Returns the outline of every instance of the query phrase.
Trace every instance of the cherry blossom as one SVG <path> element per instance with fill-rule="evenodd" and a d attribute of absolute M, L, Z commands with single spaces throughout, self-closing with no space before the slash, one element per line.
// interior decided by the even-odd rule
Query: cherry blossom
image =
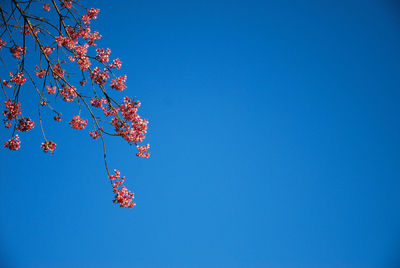
<path fill-rule="evenodd" d="M 119 70 L 121 68 L 122 64 L 121 60 L 117 58 L 118 59 L 113 60 L 113 63 L 108 65 L 110 69 L 111 68 L 117 68 Z"/>
<path fill-rule="evenodd" d="M 111 52 L 111 51 L 108 47 L 107 50 L 105 50 L 102 48 L 97 48 L 96 50 L 97 54 L 97 58 L 98 58 L 100 62 L 105 63 L 107 63 L 109 60 L 109 56 Z"/>
<path fill-rule="evenodd" d="M 90 131 L 89 134 L 93 139 L 97 139 L 99 136 L 100 138 L 101 132 L 97 130 L 93 130 L 95 131 Z"/>
<path fill-rule="evenodd" d="M 48 46 L 45 46 L 43 49 L 43 53 L 46 55 L 48 55 L 52 53 L 52 52 L 56 49 Z"/>
<path fill-rule="evenodd" d="M 113 188 L 114 198 L 113 202 L 122 207 L 132 208 L 136 205 L 133 201 L 135 195 L 122 185 L 125 180 L 116 169 L 114 175 L 109 173 L 106 158 L 106 142 L 107 136 L 122 138 L 135 149 L 136 156 L 146 158 L 150 157 L 149 144 L 142 145 L 147 133 L 148 121 L 139 115 L 140 101 L 127 97 L 122 98 L 113 90 L 122 91 L 127 89 L 126 83 L 127 75 L 118 71 L 123 66 L 120 58 L 110 59 L 111 49 L 97 46 L 97 41 L 103 36 L 91 26 L 92 20 L 97 19 L 100 9 L 86 8 L 75 0 L 39 1 L 39 6 L 32 9 L 30 5 L 34 5 L 34 1 L 11 0 L 13 16 L 1 16 L 4 33 L 0 38 L 0 52 L 7 54 L 8 59 L 13 57 L 12 61 L 7 60 L 7 64 L 14 64 L 9 72 L 10 78 L 0 80 L 4 95 L 5 108 L 2 113 L 4 126 L 12 133 L 12 138 L 4 143 L 4 147 L 13 150 L 19 150 L 21 141 L 18 135 L 14 135 L 16 131 L 26 132 L 33 129 L 38 119 L 44 141 L 40 146 L 43 152 L 53 154 L 57 146 L 55 142 L 46 139 L 44 119 L 52 118 L 57 122 L 61 122 L 61 114 L 58 108 L 71 107 L 74 115 L 68 123 L 74 129 L 85 129 L 90 119 L 95 127 L 88 132 L 91 138 L 100 140 L 103 144 L 105 166 Z M 29 91 L 37 91 L 39 116 L 33 119 L 22 115 L 20 100 L 25 100 L 24 95 Z M 28 110 L 23 113 L 31 112 L 31 105 L 24 106 Z M 88 119 L 80 118 L 81 114 L 89 115 Z M 41 11 L 37 7 L 42 8 L 45 12 Z M 52 113 L 49 117 L 47 113 Z"/>
<path fill-rule="evenodd" d="M 73 129 L 84 129 L 86 127 L 88 120 L 85 120 L 79 117 L 81 116 L 77 115 L 73 117 L 69 123 Z"/>
<path fill-rule="evenodd" d="M 133 208 L 136 204 L 137 203 L 133 202 L 134 197 L 134 193 L 130 192 L 125 186 L 120 187 L 123 183 L 125 181 L 125 177 L 120 178 L 120 173 L 118 170 L 114 170 L 114 175 L 109 175 L 109 177 L 112 183 L 113 189 L 114 194 L 115 192 L 115 198 L 113 202 L 120 205 L 120 207 L 122 207 Z"/>
<path fill-rule="evenodd" d="M 75 87 L 71 86 L 65 86 L 60 90 L 60 94 L 62 95 L 64 101 L 68 102 L 72 102 L 78 95 Z"/>
<path fill-rule="evenodd" d="M 119 91 L 121 91 L 125 89 L 126 89 L 126 85 L 124 84 L 126 81 L 127 77 L 125 74 L 124 76 L 118 77 L 118 78 L 111 81 L 111 88 L 113 88 Z"/>
<path fill-rule="evenodd" d="M 20 148 L 20 144 L 21 142 L 18 135 L 15 135 L 14 138 L 12 138 L 6 142 L 5 141 L 4 147 L 9 149 L 12 150 L 18 150 Z"/>
<path fill-rule="evenodd" d="M 64 8 L 71 9 L 72 7 L 72 1 L 70 0 L 62 0 L 61 6 L 66 7 Z"/>
<path fill-rule="evenodd" d="M 50 94 L 55 94 L 56 92 L 56 88 L 57 90 L 56 86 L 46 86 L 47 93 Z"/>
<path fill-rule="evenodd" d="M 55 79 L 59 79 L 64 77 L 65 72 L 66 71 L 62 69 L 60 64 L 58 63 L 53 66 L 53 74 Z"/>
<path fill-rule="evenodd" d="M 139 146 L 137 146 L 137 147 L 139 151 L 136 155 L 140 157 L 147 158 L 151 157 L 150 156 L 150 152 L 149 154 L 148 150 L 150 146 L 148 143 L 147 145 Z"/>
<path fill-rule="evenodd" d="M 11 77 L 9 81 L 10 82 L 12 82 L 16 84 L 17 85 L 23 85 L 26 81 L 26 77 L 24 77 L 22 72 L 21 72 L 14 74 L 10 72 L 9 74 Z"/>
<path fill-rule="evenodd" d="M 22 55 L 26 53 L 26 49 L 27 48 L 23 47 L 17 45 L 15 46 L 14 46 L 10 48 L 10 52 L 11 52 L 13 57 L 19 59 L 23 58 L 22 57 Z"/>
<path fill-rule="evenodd" d="M 25 132 L 26 131 L 28 131 L 34 128 L 35 127 L 35 123 L 29 118 L 22 118 L 18 120 L 18 125 L 16 127 L 17 130 Z"/>
<path fill-rule="evenodd" d="M 10 120 L 10 121 L 16 118 L 17 118 L 17 116 L 22 114 L 21 111 L 21 103 L 19 102 L 15 102 L 10 99 L 8 99 L 5 103 L 6 110 L 4 112 L 3 110 L 3 115 L 8 119 L 6 120 Z"/>
<path fill-rule="evenodd" d="M 45 69 L 39 69 L 39 68 L 37 65 L 36 68 L 37 70 L 35 72 L 36 76 L 38 76 L 40 78 L 44 78 L 47 74 L 47 70 Z"/>
<path fill-rule="evenodd" d="M 46 141 L 42 143 L 41 148 L 45 153 L 50 152 L 52 155 L 53 153 L 53 152 L 56 148 L 57 144 L 50 140 L 51 141 Z"/>

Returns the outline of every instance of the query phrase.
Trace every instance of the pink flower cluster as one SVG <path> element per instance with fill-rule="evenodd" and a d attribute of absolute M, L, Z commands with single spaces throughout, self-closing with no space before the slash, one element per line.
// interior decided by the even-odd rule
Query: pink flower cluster
<path fill-rule="evenodd" d="M 119 106 L 122 115 L 125 120 L 121 122 L 114 117 L 111 123 L 114 125 L 116 132 L 120 134 L 123 138 L 129 142 L 136 143 L 143 141 L 147 132 L 147 127 L 148 121 L 140 117 L 137 113 L 138 108 L 140 107 L 140 101 L 135 102 L 131 101 L 131 99 L 127 97 L 124 98 L 124 103 Z"/>
<path fill-rule="evenodd" d="M 76 88 L 72 86 L 65 86 L 60 90 L 60 94 L 62 95 L 64 101 L 68 102 L 72 102 L 78 95 L 77 94 Z"/>
<path fill-rule="evenodd" d="M 17 85 L 23 85 L 26 81 L 26 77 L 24 77 L 22 72 L 21 72 L 14 74 L 10 72 L 9 74 L 11 77 L 9 81 L 10 82 L 12 82 L 16 84 Z"/>
<path fill-rule="evenodd" d="M 139 151 L 136 155 L 139 157 L 148 158 L 150 157 L 150 152 L 149 154 L 148 150 L 150 146 L 148 143 L 147 145 L 139 146 L 137 144 L 137 147 Z"/>
<path fill-rule="evenodd" d="M 97 19 L 97 15 L 100 11 L 100 9 L 96 9 L 92 8 L 87 10 L 87 14 L 83 15 L 82 18 L 83 21 L 85 25 L 89 25 L 90 23 L 90 19 Z"/>
<path fill-rule="evenodd" d="M 53 153 L 53 152 L 56 148 L 57 144 L 55 142 L 51 141 L 46 141 L 42 143 L 41 148 L 44 151 L 42 152 L 48 153 L 46 152 L 51 152 L 52 155 Z"/>
<path fill-rule="evenodd" d="M 47 74 L 47 69 L 41 69 L 37 66 L 36 65 L 36 70 L 35 72 L 36 76 L 40 78 L 44 78 Z"/>
<path fill-rule="evenodd" d="M 101 132 L 97 130 L 93 131 L 90 131 L 89 134 L 93 139 L 97 139 L 101 136 Z"/>
<path fill-rule="evenodd" d="M 83 120 L 79 115 L 77 115 L 73 117 L 69 123 L 73 129 L 84 129 L 86 126 L 88 121 L 87 120 Z"/>
<path fill-rule="evenodd" d="M 21 34 L 28 35 L 33 35 L 31 30 L 29 26 L 27 25 L 25 25 L 24 29 L 20 31 Z M 41 31 L 34 25 L 33 24 L 33 28 L 35 32 L 35 34 L 39 33 Z"/>
<path fill-rule="evenodd" d="M 56 49 L 48 46 L 45 46 L 43 49 L 43 53 L 46 55 L 48 55 L 52 53 L 52 52 Z"/>
<path fill-rule="evenodd" d="M 94 80 L 95 83 L 101 86 L 102 85 L 104 85 L 109 77 L 108 69 L 104 69 L 103 71 L 100 71 L 100 68 L 97 67 L 93 69 L 93 70 L 90 74 L 90 78 Z"/>
<path fill-rule="evenodd" d="M 9 149 L 12 150 L 18 150 L 20 148 L 20 144 L 21 142 L 18 135 L 15 135 L 14 138 L 12 138 L 6 142 L 5 141 L 4 147 Z"/>
<path fill-rule="evenodd" d="M 17 118 L 17 116 L 22 114 L 21 111 L 21 103 L 19 102 L 16 103 L 10 99 L 9 99 L 5 102 L 5 106 L 6 110 L 4 112 L 3 110 L 3 115 L 10 121 Z"/>
<path fill-rule="evenodd" d="M 22 47 L 17 45 L 15 46 L 14 46 L 10 48 L 10 52 L 12 53 L 14 58 L 21 59 L 23 54 L 27 53 L 26 52 L 26 48 L 24 47 Z"/>
<path fill-rule="evenodd" d="M 72 7 L 72 1 L 70 0 L 62 0 L 61 6 L 66 7 L 64 8 L 71 9 Z"/>
<path fill-rule="evenodd" d="M 98 56 L 96 56 L 100 62 L 105 63 L 109 62 L 109 56 L 111 52 L 111 51 L 108 47 L 107 50 L 105 50 L 102 48 L 98 48 L 96 49 L 97 55 Z"/>
<path fill-rule="evenodd" d="M 56 92 L 56 88 L 57 90 L 56 86 L 46 86 L 46 87 L 48 94 L 55 94 Z"/>
<path fill-rule="evenodd" d="M 118 77 L 118 78 L 111 81 L 111 88 L 113 88 L 119 91 L 124 91 L 122 90 L 126 89 L 126 85 L 124 84 L 126 81 L 127 77 L 125 74 L 124 76 Z"/>
<path fill-rule="evenodd" d="M 113 202 L 120 205 L 120 207 L 123 207 L 132 208 L 137 204 L 133 202 L 134 197 L 134 193 L 130 192 L 125 186 L 120 187 L 123 183 L 125 179 L 125 176 L 121 178 L 120 176 L 120 172 L 118 170 L 114 170 L 115 174 L 113 175 L 109 175 L 109 177 L 112 183 L 113 187 L 113 192 L 116 194 L 114 199 Z"/>
<path fill-rule="evenodd" d="M 54 65 L 53 66 L 53 76 L 55 79 L 59 79 L 64 77 L 65 72 L 66 71 L 62 69 L 60 64 L 58 63 Z"/>
<path fill-rule="evenodd" d="M 101 97 L 103 98 L 92 98 L 90 101 L 91 105 L 97 108 L 103 108 L 103 106 L 101 105 L 108 103 L 108 102 L 105 98 Z"/>
<path fill-rule="evenodd" d="M 113 60 L 113 63 L 108 65 L 109 68 L 117 68 L 119 70 L 121 68 L 122 64 L 121 60 L 117 58 L 118 59 Z"/>
<path fill-rule="evenodd" d="M 18 120 L 18 124 L 16 128 L 17 130 L 25 132 L 30 130 L 34 128 L 35 126 L 35 125 L 34 121 L 29 118 L 23 118 Z"/>

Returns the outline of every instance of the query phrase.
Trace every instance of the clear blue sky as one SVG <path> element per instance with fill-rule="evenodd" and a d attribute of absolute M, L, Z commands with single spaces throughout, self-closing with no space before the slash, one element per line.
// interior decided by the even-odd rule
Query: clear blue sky
<path fill-rule="evenodd" d="M 103 166 L 101 145 L 84 132 L 71 129 L 66 121 L 60 126 L 51 121 L 47 123 L 48 135 L 59 144 L 53 156 L 40 152 L 41 135 L 38 126 L 31 133 L 21 134 L 22 149 L 14 153 L 1 148 L 0 225 L 0 260 L 4 267 L 139 267 L 268 267 L 276 268 L 398 267 L 400 263 L 400 49 L 400 6 L 393 1 L 253 1 L 176 1 L 104 1 L 86 1 L 87 6 L 100 8 L 101 12 L 95 26 L 104 36 L 99 45 L 112 48 L 112 57 L 121 57 L 128 80 L 127 94 L 142 101 L 141 115 L 150 121 L 148 138 L 152 154 L 150 159 L 138 159 L 133 149 L 120 139 L 108 139 L 110 168 L 118 168 L 127 178 L 127 187 L 135 191 L 137 205 L 133 210 L 117 208 L 112 202 L 111 188 Z M 36 119 L 36 97 L 32 106 L 32 118 Z M 0 135 L 3 141 L 10 137 L 5 128 Z"/>

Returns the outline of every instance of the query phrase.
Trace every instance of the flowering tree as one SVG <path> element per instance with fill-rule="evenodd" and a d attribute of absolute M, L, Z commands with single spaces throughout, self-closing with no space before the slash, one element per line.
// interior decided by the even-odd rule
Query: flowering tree
<path fill-rule="evenodd" d="M 100 33 L 91 29 L 91 21 L 97 18 L 100 9 L 86 8 L 76 0 L 71 1 L 65 0 L 34 1 L 30 0 L 12 0 L 7 4 L 0 3 L 0 58 L 4 67 L 0 74 L 1 87 L 5 98 L 5 108 L 3 112 L 5 126 L 11 133 L 11 138 L 4 143 L 4 147 L 14 151 L 20 149 L 21 141 L 17 133 L 29 131 L 35 127 L 35 121 L 24 115 L 19 98 L 22 88 L 27 84 L 38 93 L 38 120 L 44 140 L 41 145 L 43 152 L 53 154 L 57 144 L 46 137 L 42 119 L 42 112 L 53 113 L 55 121 L 62 122 L 62 115 L 56 108 L 57 100 L 72 104 L 71 108 L 76 110 L 76 115 L 71 118 L 69 123 L 73 129 L 82 130 L 87 128 L 88 120 L 80 116 L 84 110 L 93 123 L 88 133 L 94 140 L 101 139 L 103 147 L 105 167 L 115 195 L 113 202 L 122 207 L 132 208 L 136 204 L 132 201 L 135 195 L 122 185 L 125 179 L 117 169 L 111 174 L 107 165 L 104 135 L 121 137 L 138 149 L 137 156 L 147 158 L 151 155 L 148 151 L 149 145 L 141 145 L 146 135 L 148 121 L 139 116 L 140 101 L 125 97 L 121 102 L 112 97 L 112 91 L 125 91 L 127 75 L 116 76 L 122 65 L 120 58 L 110 60 L 110 49 L 98 48 L 95 42 L 101 38 Z"/>

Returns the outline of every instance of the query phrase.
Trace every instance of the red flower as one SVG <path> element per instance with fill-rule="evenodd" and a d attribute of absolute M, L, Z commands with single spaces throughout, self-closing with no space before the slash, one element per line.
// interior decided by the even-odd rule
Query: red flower
<path fill-rule="evenodd" d="M 9 149 L 12 150 L 18 150 L 20 148 L 20 144 L 21 142 L 18 135 L 15 135 L 14 138 L 12 138 L 6 142 L 5 141 L 4 147 Z"/>
<path fill-rule="evenodd" d="M 71 86 L 66 86 L 61 89 L 60 93 L 62 96 L 64 101 L 68 102 L 72 102 L 77 96 L 77 92 L 75 87 Z"/>
<path fill-rule="evenodd" d="M 3 110 L 3 115 L 10 121 L 13 119 L 17 118 L 17 116 L 22 114 L 21 111 L 21 103 L 19 102 L 15 102 L 10 99 L 8 99 L 5 103 L 6 110 L 4 112 Z"/>
<path fill-rule="evenodd" d="M 79 115 L 75 116 L 74 116 L 69 123 L 73 129 L 83 129 L 85 128 L 87 124 L 87 120 L 83 120 Z"/>
<path fill-rule="evenodd" d="M 56 86 L 51 86 L 53 87 L 47 86 L 46 87 L 48 94 L 55 94 L 56 92 L 56 88 L 57 90 Z"/>
<path fill-rule="evenodd" d="M 42 149 L 44 150 L 42 151 L 46 153 L 50 151 L 52 155 L 55 149 L 57 145 L 57 144 L 52 141 L 46 141 L 42 143 L 41 148 Z"/>
<path fill-rule="evenodd" d="M 126 89 L 126 85 L 124 84 L 126 81 L 127 77 L 125 74 L 124 76 L 118 77 L 118 78 L 111 81 L 111 88 L 113 88 L 119 91 L 121 91 L 125 89 Z"/>
<path fill-rule="evenodd" d="M 35 127 L 35 123 L 29 118 L 23 118 L 18 120 L 18 124 L 16 128 L 17 130 L 25 132 L 26 131 L 28 131 L 34 128 Z"/>
<path fill-rule="evenodd" d="M 26 52 L 26 48 L 24 47 L 22 47 L 17 45 L 10 48 L 10 52 L 12 53 L 14 58 L 21 59 L 23 54 L 27 53 Z"/>
<path fill-rule="evenodd" d="M 50 5 L 46 4 L 43 4 L 43 9 L 46 11 L 50 11 Z"/>
<path fill-rule="evenodd" d="M 125 186 L 120 187 L 123 183 L 125 179 L 125 177 L 120 178 L 120 173 L 118 170 L 114 170 L 115 174 L 116 175 L 109 175 L 109 177 L 112 183 L 113 187 L 113 192 L 116 194 L 114 199 L 113 202 L 120 205 L 120 207 L 125 207 L 132 208 L 137 204 L 133 202 L 134 197 L 134 193 L 130 192 Z"/>

